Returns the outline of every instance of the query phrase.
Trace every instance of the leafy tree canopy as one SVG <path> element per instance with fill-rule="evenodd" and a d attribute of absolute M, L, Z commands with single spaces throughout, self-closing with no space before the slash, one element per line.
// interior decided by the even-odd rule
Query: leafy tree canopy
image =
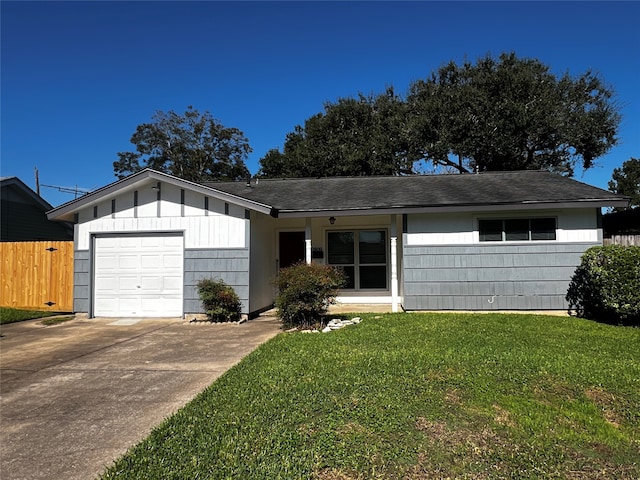
<path fill-rule="evenodd" d="M 590 71 L 574 78 L 567 73 L 559 77 L 551 73 L 549 67 L 534 59 L 518 59 L 514 53 L 500 55 L 498 60 L 489 56 L 479 59 L 476 64 L 465 62 L 461 67 L 452 62 L 435 71 L 429 79 L 416 82 L 411 86 L 408 98 L 417 146 L 422 149 L 425 158 L 436 164 L 451 166 L 463 172 L 478 169 L 482 171 L 536 169 L 544 169 L 572 176 L 577 162 L 586 170 L 592 166 L 594 160 L 607 152 L 617 141 L 616 134 L 620 119 L 618 108 L 612 100 L 614 93 L 599 77 Z M 451 154 L 465 161 L 456 163 L 450 161 Z"/>
<path fill-rule="evenodd" d="M 118 152 L 119 160 L 113 163 L 115 174 L 119 179 L 148 167 L 187 180 L 197 182 L 209 180 L 236 180 L 248 177 L 249 172 L 244 162 L 251 150 L 248 140 L 239 129 L 225 127 L 207 111 L 201 113 L 189 106 L 183 115 L 170 111 L 166 112 L 158 111 L 152 118 L 152 122 L 139 125 L 130 140 L 137 150 L 133 152 Z"/>
<path fill-rule="evenodd" d="M 399 97 L 391 87 L 382 95 L 361 95 L 325 104 L 324 111 L 310 118 L 286 137 L 283 151 L 271 150 L 261 161 L 260 174 L 266 176 L 317 176 L 389 174 L 394 175 L 417 173 L 424 161 L 430 163 L 434 169 L 443 168 L 461 172 L 503 170 L 544 169 L 572 176 L 577 164 L 586 169 L 615 145 L 620 116 L 618 107 L 613 101 L 614 92 L 595 74 L 590 71 L 573 78 L 567 73 L 558 77 L 545 65 L 534 59 L 520 59 L 512 52 L 495 59 L 488 55 L 474 64 L 466 62 L 461 66 L 451 62 L 441 67 L 428 78 L 412 83 L 406 98 Z"/>
<path fill-rule="evenodd" d="M 613 169 L 612 179 L 608 184 L 609 190 L 615 193 L 631 197 L 629 208 L 640 207 L 640 159 L 633 157 L 623 163 L 622 167 Z"/>
<path fill-rule="evenodd" d="M 269 177 L 279 176 L 290 177 L 345 176 L 413 174 L 413 163 L 418 160 L 417 153 L 410 151 L 409 127 L 407 120 L 406 103 L 389 88 L 385 93 L 377 96 L 359 94 L 358 98 L 341 98 L 335 103 L 325 103 L 324 111 L 306 120 L 304 127 L 298 126 L 286 137 L 283 153 L 276 149 L 270 150 L 260 161 L 261 167 L 259 175 Z"/>

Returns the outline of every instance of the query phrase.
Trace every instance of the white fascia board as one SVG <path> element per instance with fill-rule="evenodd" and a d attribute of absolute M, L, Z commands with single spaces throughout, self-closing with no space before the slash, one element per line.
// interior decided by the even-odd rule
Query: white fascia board
<path fill-rule="evenodd" d="M 350 209 L 338 210 L 278 211 L 277 218 L 300 218 L 334 216 L 360 216 L 390 214 L 431 213 L 449 213 L 483 211 L 506 211 L 552 209 L 619 207 L 627 206 L 628 202 L 624 200 L 588 200 L 564 202 L 526 202 L 511 204 L 488 204 L 454 205 L 412 207 L 399 207 Z"/>
<path fill-rule="evenodd" d="M 154 181 L 167 183 L 226 201 L 239 205 L 246 208 L 268 214 L 272 213 L 272 207 L 239 197 L 224 192 L 149 169 L 145 169 L 137 173 L 96 190 L 47 212 L 47 219 L 54 220 L 73 221 L 73 214 L 84 208 L 91 206 L 110 198 L 128 191 L 134 190 L 142 185 L 149 184 Z"/>

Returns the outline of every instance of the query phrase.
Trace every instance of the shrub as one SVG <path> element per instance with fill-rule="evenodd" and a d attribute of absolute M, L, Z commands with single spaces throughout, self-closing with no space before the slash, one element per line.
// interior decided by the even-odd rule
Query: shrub
<path fill-rule="evenodd" d="M 339 289 L 346 283 L 343 271 L 327 265 L 299 263 L 290 267 L 282 269 L 274 282 L 278 290 L 276 305 L 280 317 L 287 326 L 308 326 L 320 320 L 323 313 L 325 313 L 329 305 L 335 304 L 335 299 Z"/>
<path fill-rule="evenodd" d="M 204 279 L 197 284 L 200 299 L 201 299 L 205 312 L 210 320 L 214 322 L 235 321 L 240 320 L 241 308 L 241 304 L 239 298 L 232 287 L 228 285 L 222 280 Z"/>
<path fill-rule="evenodd" d="M 611 245 L 594 247 L 586 251 L 570 282 L 566 298 L 569 303 L 569 311 L 575 310 L 577 315 L 583 317 L 605 322 L 632 325 L 640 325 L 640 246 L 630 246 Z"/>

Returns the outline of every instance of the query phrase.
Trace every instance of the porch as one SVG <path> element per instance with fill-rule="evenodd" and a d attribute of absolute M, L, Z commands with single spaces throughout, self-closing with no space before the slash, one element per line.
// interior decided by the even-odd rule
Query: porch
<path fill-rule="evenodd" d="M 346 273 L 347 283 L 337 298 L 339 304 L 331 308 L 333 312 L 357 311 L 396 312 L 401 310 L 401 279 L 402 247 L 398 243 L 398 234 L 401 230 L 401 215 L 342 215 L 338 212 L 323 213 L 315 216 L 306 212 L 305 216 L 287 216 L 283 218 L 274 218 L 252 212 L 251 225 L 251 277 L 257 279 L 266 275 L 273 278 L 279 270 L 298 262 L 327 264 L 340 268 Z M 274 295 L 273 288 L 267 293 L 263 287 L 264 281 L 251 283 L 252 309 L 257 304 L 257 296 L 262 295 L 262 303 L 267 303 L 268 294 Z"/>

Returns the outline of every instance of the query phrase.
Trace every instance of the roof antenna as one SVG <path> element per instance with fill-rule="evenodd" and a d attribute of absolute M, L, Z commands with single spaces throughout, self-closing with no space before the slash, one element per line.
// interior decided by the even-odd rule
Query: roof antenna
<path fill-rule="evenodd" d="M 37 166 L 34 166 L 35 179 L 36 187 L 36 192 L 39 197 L 40 195 L 40 189 L 39 174 Z"/>

